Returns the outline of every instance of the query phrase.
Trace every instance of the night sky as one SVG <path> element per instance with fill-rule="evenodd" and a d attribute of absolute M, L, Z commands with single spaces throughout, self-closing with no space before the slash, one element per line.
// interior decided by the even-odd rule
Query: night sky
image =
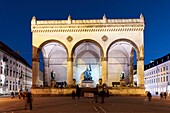
<path fill-rule="evenodd" d="M 141 13 L 144 15 L 146 23 L 144 34 L 145 46 L 145 64 L 149 63 L 151 59 L 152 60 L 164 56 L 170 52 L 170 20 L 170 0 L 59 0 L 1 0 L 0 3 L 0 40 L 3 42 L 15 51 L 18 51 L 21 56 L 27 60 L 30 65 L 32 64 L 32 39 L 30 27 L 30 24 L 32 16 L 36 16 L 37 20 L 41 19 L 46 20 L 58 20 L 64 19 L 65 21 L 70 13 L 72 19 L 101 19 L 105 13 L 107 18 L 139 18 Z"/>

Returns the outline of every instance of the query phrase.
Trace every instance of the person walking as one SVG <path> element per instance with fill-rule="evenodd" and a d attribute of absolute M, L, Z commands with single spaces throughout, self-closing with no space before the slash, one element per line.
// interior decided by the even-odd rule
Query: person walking
<path fill-rule="evenodd" d="M 80 89 L 78 83 L 76 86 L 76 94 L 79 100 L 80 96 Z"/>
<path fill-rule="evenodd" d="M 94 94 L 95 96 L 95 102 L 98 103 L 98 93 L 99 95 L 98 89 L 98 85 L 97 83 Z"/>
<path fill-rule="evenodd" d="M 160 95 L 160 99 L 163 99 L 163 92 L 161 92 Z"/>
<path fill-rule="evenodd" d="M 101 97 L 101 103 L 104 103 L 104 96 L 105 94 L 104 89 L 104 85 L 102 83 L 102 79 L 100 77 L 98 87 L 99 96 Z"/>
<path fill-rule="evenodd" d="M 151 100 L 152 96 L 150 92 L 148 91 L 147 95 L 149 103 Z"/>
<path fill-rule="evenodd" d="M 27 108 L 28 103 L 30 107 L 30 110 L 32 110 L 32 100 L 33 102 L 32 93 L 30 91 L 29 93 L 27 89 L 26 95 L 25 104 L 25 111 Z"/>
<path fill-rule="evenodd" d="M 164 98 L 166 99 L 167 94 L 168 93 L 164 92 Z"/>
<path fill-rule="evenodd" d="M 75 99 L 76 94 L 74 90 L 72 92 L 72 99 Z"/>
<path fill-rule="evenodd" d="M 11 92 L 11 99 L 15 98 L 14 97 L 14 92 Z"/>

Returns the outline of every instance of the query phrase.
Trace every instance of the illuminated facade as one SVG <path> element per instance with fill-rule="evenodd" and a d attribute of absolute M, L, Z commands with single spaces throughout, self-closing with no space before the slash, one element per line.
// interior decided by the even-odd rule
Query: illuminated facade
<path fill-rule="evenodd" d="M 144 73 L 145 77 L 145 85 L 146 91 L 150 91 L 151 93 L 155 95 L 157 91 L 159 95 L 161 91 L 162 92 L 166 92 L 170 93 L 170 54 L 167 55 L 161 58 L 157 59 L 153 61 L 147 65 L 146 64 Z"/>
<path fill-rule="evenodd" d="M 28 63 L 20 56 L 17 53 L 10 49 L 10 48 L 0 41 L 0 94 L 10 94 L 10 92 L 17 92 L 22 89 L 22 90 L 29 89 L 31 88 L 32 84 L 32 69 Z"/>
<path fill-rule="evenodd" d="M 143 15 L 140 15 L 140 18 L 134 19 L 107 19 L 104 14 L 103 19 L 83 20 L 72 20 L 70 15 L 67 20 L 38 20 L 34 16 L 31 21 L 32 43 L 32 69 L 33 79 L 32 83 L 33 87 L 38 87 L 38 78 L 40 66 L 41 62 L 44 67 L 44 86 L 50 86 L 51 82 L 51 72 L 54 71 L 55 73 L 55 81 L 58 82 L 66 81 L 68 85 L 72 84 L 73 79 L 76 79 L 76 84 L 81 84 L 83 77 L 83 73 L 87 68 L 91 67 L 91 75 L 95 86 L 98 82 L 98 78 L 102 78 L 103 82 L 107 84 L 108 86 L 112 86 L 112 82 L 120 82 L 120 74 L 124 72 L 125 80 L 125 85 L 133 85 L 133 63 L 134 59 L 137 61 L 138 85 L 140 87 L 144 87 L 144 35 L 143 33 L 145 25 Z M 42 60 L 40 57 L 40 53 L 42 53 Z M 136 53 L 136 57 L 134 58 L 134 52 Z"/>

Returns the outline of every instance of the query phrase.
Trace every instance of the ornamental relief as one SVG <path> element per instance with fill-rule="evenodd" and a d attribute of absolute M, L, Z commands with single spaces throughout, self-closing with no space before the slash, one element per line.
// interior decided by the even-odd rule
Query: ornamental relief
<path fill-rule="evenodd" d="M 70 43 L 73 39 L 71 36 L 68 36 L 67 39 Z"/>
<path fill-rule="evenodd" d="M 105 34 L 102 38 L 102 40 L 106 42 L 108 39 L 108 38 Z"/>

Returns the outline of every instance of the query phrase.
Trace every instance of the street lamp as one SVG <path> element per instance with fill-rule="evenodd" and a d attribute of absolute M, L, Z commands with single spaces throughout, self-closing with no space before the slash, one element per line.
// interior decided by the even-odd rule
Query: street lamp
<path fill-rule="evenodd" d="M 157 83 L 157 90 L 156 94 L 158 95 L 158 67 L 157 65 L 157 71 L 156 69 L 157 76 L 156 74 L 157 77 L 157 81 L 156 79 Z"/>

